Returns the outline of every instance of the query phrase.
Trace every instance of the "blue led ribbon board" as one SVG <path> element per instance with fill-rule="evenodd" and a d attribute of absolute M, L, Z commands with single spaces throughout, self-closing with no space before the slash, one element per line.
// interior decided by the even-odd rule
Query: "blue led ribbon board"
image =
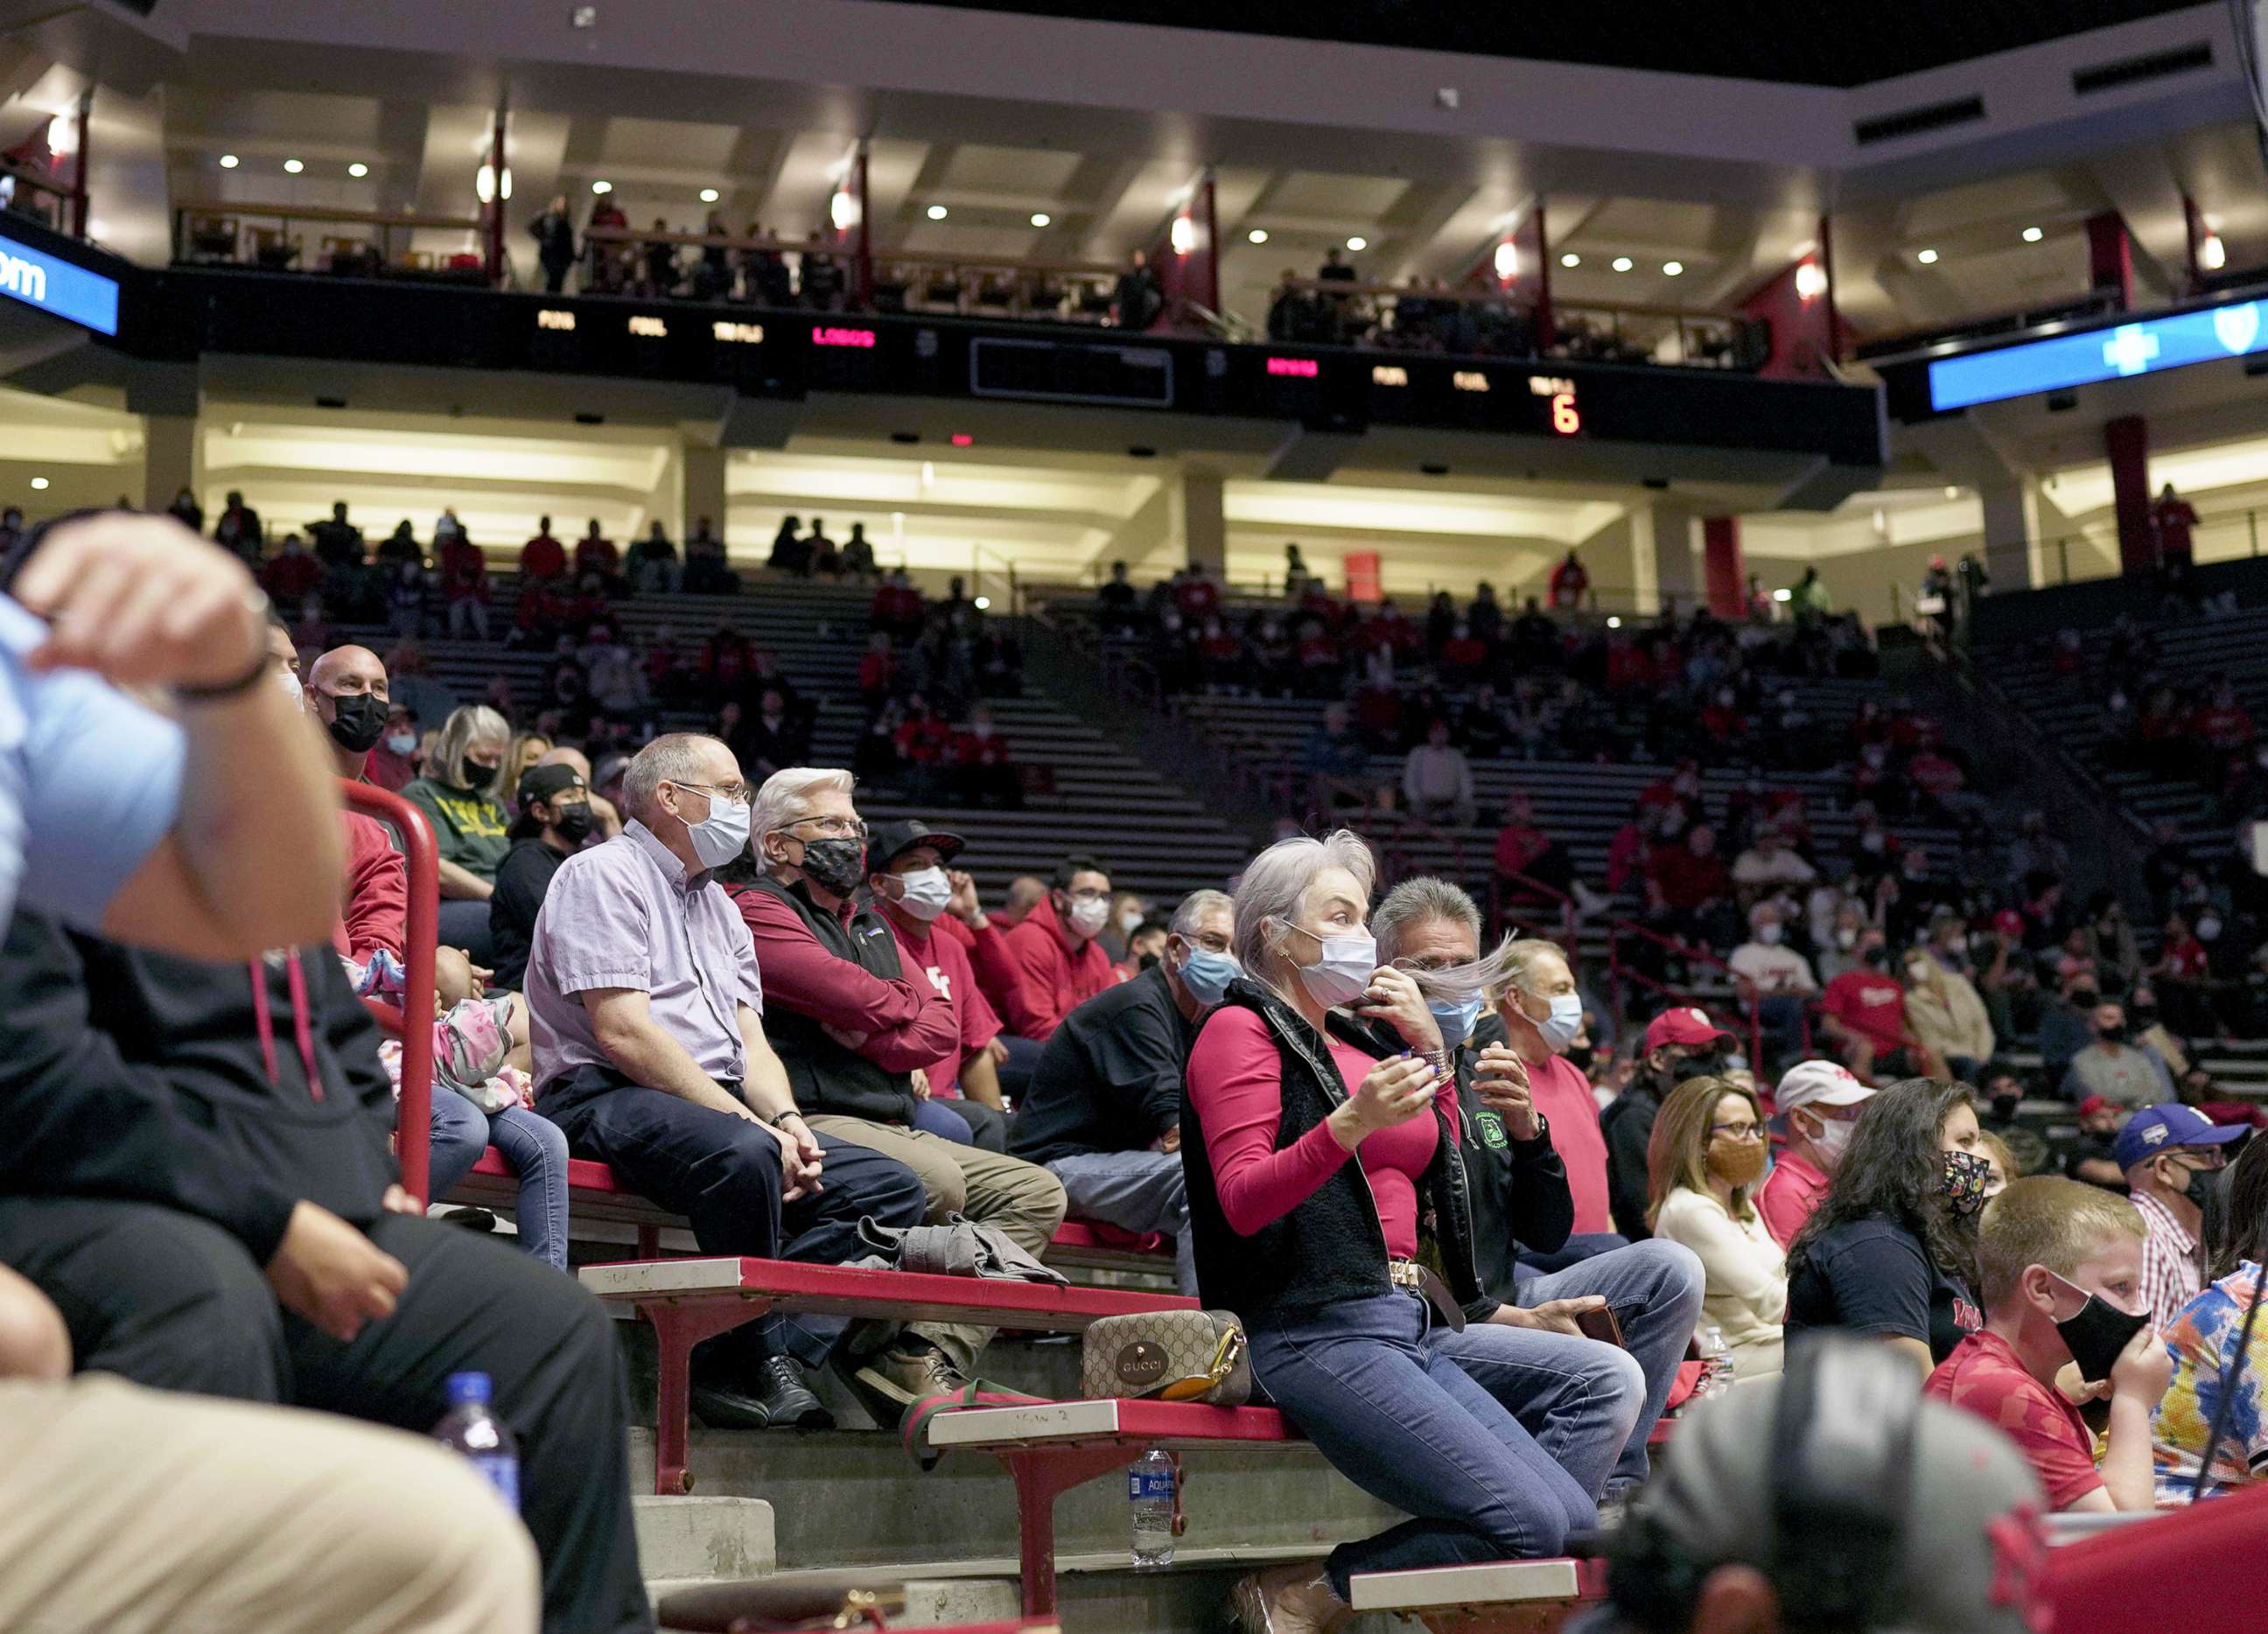
<path fill-rule="evenodd" d="M 0 234 L 0 294 L 107 335 L 117 335 L 120 299 L 117 282 Z"/>
<path fill-rule="evenodd" d="M 1943 411 L 2242 356 L 2268 349 L 2268 313 L 2259 300 L 2151 319 L 1932 362 L 1926 366 L 1932 408 Z"/>

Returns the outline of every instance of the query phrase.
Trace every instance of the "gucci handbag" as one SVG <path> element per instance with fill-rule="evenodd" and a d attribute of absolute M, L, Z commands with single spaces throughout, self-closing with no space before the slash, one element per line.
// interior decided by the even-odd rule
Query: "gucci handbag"
<path fill-rule="evenodd" d="M 1244 1404 L 1251 1395 L 1251 1376 L 1244 1334 L 1238 1318 L 1227 1311 L 1177 1310 L 1105 1317 L 1085 1330 L 1080 1388 L 1086 1398 L 1130 1397 L 1236 1406 Z"/>

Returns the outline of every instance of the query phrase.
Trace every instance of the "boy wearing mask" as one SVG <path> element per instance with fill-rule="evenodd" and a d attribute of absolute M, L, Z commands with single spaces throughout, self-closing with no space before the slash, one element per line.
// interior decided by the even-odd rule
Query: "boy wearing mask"
<path fill-rule="evenodd" d="M 1825 1195 L 1866 1102 L 1876 1093 L 1837 1063 L 1815 1059 L 1798 1064 L 1782 1076 L 1773 1101 L 1786 1123 L 1787 1142 L 1754 1200 L 1767 1228 L 1784 1248 L 1790 1244 Z"/>
<path fill-rule="evenodd" d="M 2085 1512 L 2147 1510 L 2154 1506 L 2151 1417 L 2171 1377 L 2172 1361 L 2141 1296 L 2144 1222 L 2132 1204 L 2107 1192 L 2057 1176 L 2014 1181 L 1982 1213 L 1977 1249 L 1986 1325 L 1964 1339 L 1929 1377 L 1926 1392 L 1978 1415 L 2009 1436 L 2035 1468 L 2054 1510 Z M 2069 1364 L 2110 1402 L 2109 1443 L 2098 1471 L 2087 1424 L 2056 1385 L 2057 1373 Z"/>

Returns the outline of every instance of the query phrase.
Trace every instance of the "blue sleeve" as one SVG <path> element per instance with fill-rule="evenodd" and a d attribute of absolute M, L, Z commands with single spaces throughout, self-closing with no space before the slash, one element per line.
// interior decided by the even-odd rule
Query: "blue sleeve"
<path fill-rule="evenodd" d="M 1920 1248 L 1907 1233 L 1885 1223 L 1866 1222 L 1847 1228 L 1826 1255 L 1814 1255 L 1817 1267 L 1831 1292 L 1837 1315 L 1836 1325 L 1861 1336 L 1906 1337 L 1930 1343 L 1932 1279 L 1929 1262 Z"/>
<path fill-rule="evenodd" d="M 79 927 L 96 930 L 114 895 L 173 826 L 180 806 L 185 756 L 185 738 L 179 726 L 92 675 L 77 672 L 33 673 L 21 661 L 42 637 L 43 627 L 11 602 L 0 600 L 0 756 L 9 763 L 0 782 L 0 865 L 17 867 L 21 905 L 55 915 Z"/>

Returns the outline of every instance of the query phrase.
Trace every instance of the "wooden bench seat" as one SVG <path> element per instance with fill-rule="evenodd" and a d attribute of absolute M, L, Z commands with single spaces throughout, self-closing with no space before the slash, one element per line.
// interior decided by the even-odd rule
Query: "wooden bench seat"
<path fill-rule="evenodd" d="M 1355 1575 L 1350 1581 L 1351 1603 L 1356 1612 L 1391 1612 L 1413 1620 L 1440 1634 L 1549 1634 L 1585 1607 L 1606 1597 L 1606 1563 L 1602 1559 L 1550 1558 L 1487 1563 Z"/>

